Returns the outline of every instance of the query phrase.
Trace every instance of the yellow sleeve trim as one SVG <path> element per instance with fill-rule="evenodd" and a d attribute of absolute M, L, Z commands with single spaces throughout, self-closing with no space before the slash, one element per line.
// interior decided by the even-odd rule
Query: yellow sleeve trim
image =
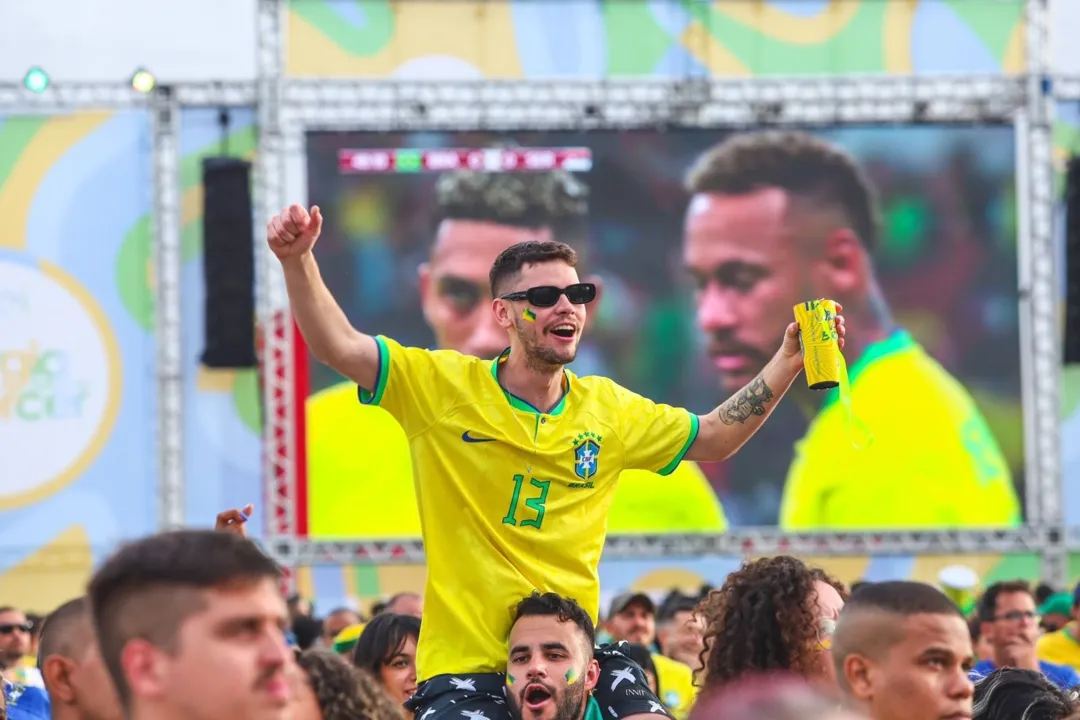
<path fill-rule="evenodd" d="M 380 405 L 384 395 L 389 376 L 391 357 L 388 346 L 382 336 L 375 337 L 378 354 L 378 366 L 374 392 L 358 387 L 359 400 L 363 405 Z"/>
<path fill-rule="evenodd" d="M 677 467 L 683 459 L 695 441 L 699 431 L 699 419 L 697 415 L 688 412 L 690 420 L 690 429 L 686 441 L 674 459 L 667 465 L 659 470 L 657 474 L 664 476 L 670 475 Z"/>

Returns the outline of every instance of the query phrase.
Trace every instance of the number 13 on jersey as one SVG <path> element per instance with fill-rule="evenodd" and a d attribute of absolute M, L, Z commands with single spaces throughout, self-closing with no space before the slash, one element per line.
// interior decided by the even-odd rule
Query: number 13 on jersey
<path fill-rule="evenodd" d="M 529 478 L 528 488 L 525 483 L 526 478 L 521 473 L 513 477 L 514 485 L 509 507 L 507 513 L 502 522 L 511 526 L 541 528 L 546 510 L 545 505 L 551 482 L 552 481 Z M 530 514 L 526 511 L 532 511 L 533 517 L 525 517 L 519 520 L 517 516 L 523 488 L 529 496 L 524 499 L 524 505 L 526 510 L 523 514 Z M 533 489 L 539 492 L 533 493 Z"/>

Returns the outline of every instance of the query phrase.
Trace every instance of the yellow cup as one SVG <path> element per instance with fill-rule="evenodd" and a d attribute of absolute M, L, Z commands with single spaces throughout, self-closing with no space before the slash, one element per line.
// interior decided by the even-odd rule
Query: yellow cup
<path fill-rule="evenodd" d="M 838 335 L 835 328 L 836 302 L 825 299 L 819 299 L 802 303 L 794 307 L 795 318 L 800 327 L 800 342 L 803 349 L 805 369 L 809 388 L 815 390 L 828 390 L 840 385 L 843 369 L 843 360 L 838 343 Z"/>

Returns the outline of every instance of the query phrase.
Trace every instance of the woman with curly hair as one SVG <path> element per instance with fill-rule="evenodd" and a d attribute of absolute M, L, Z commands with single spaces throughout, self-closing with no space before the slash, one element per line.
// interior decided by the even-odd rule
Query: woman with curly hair
<path fill-rule="evenodd" d="M 807 567 L 800 559 L 788 556 L 778 556 L 745 563 L 739 570 L 729 575 L 721 587 L 713 591 L 703 600 L 699 610 L 705 623 L 704 684 L 708 688 L 724 685 L 751 673 L 787 671 L 809 679 L 824 678 L 827 685 L 836 682 L 828 652 L 835 623 L 846 598 L 846 591 L 843 585 L 820 569 Z"/>
<path fill-rule="evenodd" d="M 331 651 L 312 649 L 298 653 L 296 657 L 299 671 L 294 691 L 293 719 L 298 720 L 401 720 L 403 713 L 396 708 L 380 685 L 366 672 L 351 665 L 348 661 Z"/>

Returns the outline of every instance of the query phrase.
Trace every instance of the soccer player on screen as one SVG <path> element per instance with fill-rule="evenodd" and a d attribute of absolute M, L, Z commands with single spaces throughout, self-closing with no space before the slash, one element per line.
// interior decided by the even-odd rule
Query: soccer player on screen
<path fill-rule="evenodd" d="M 312 249 L 322 227 L 321 211 L 293 205 L 270 221 L 267 242 L 281 262 L 292 311 L 315 356 L 358 384 L 362 402 L 382 406 L 398 420 L 409 439 L 428 568 L 423 625 L 418 648 L 418 677 L 423 682 L 408 707 L 421 718 L 437 717 L 453 703 L 454 716 L 479 712 L 492 719 L 505 711 L 504 695 L 478 692 L 471 676 L 503 672 L 512 607 L 537 588 L 575 599 L 596 618 L 599 601 L 598 565 L 606 534 L 606 519 L 619 473 L 629 467 L 668 475 L 682 460 L 719 461 L 731 456 L 760 427 L 803 368 L 796 324 L 788 324 L 778 350 L 760 374 L 713 412 L 700 416 L 646 399 L 601 376 L 576 377 L 564 367 L 574 359 L 595 287 L 579 280 L 574 250 L 562 243 L 530 241 L 512 246 L 499 255 L 489 273 L 492 312 L 507 335 L 510 347 L 492 361 L 452 352 L 407 348 L 384 336 L 372 337 L 354 329 L 323 283 Z M 357 451 L 380 451 L 357 437 Z M 835 320 L 841 344 L 845 333 L 842 317 Z M 637 714 L 616 708 L 619 718 Z M 637 688 L 656 701 L 648 687 Z"/>
<path fill-rule="evenodd" d="M 760 373 L 778 339 L 777 330 L 799 302 L 822 296 L 840 302 L 852 324 L 846 350 L 855 412 L 873 436 L 870 446 L 858 450 L 847 439 L 846 417 L 835 390 L 814 394 L 803 383 L 793 395 L 811 420 L 808 432 L 798 444 L 785 486 L 779 524 L 789 530 L 990 527 L 1011 527 L 1021 523 L 1019 507 L 1009 467 L 970 393 L 895 323 L 875 277 L 872 258 L 880 233 L 874 192 L 856 162 L 834 146 L 808 134 L 768 132 L 736 135 L 706 152 L 688 173 L 687 187 L 692 195 L 686 216 L 684 258 L 697 284 L 697 318 L 727 392 L 742 385 Z"/>
<path fill-rule="evenodd" d="M 482 173 L 465 171 L 444 174 L 436 184 L 436 232 L 428 261 L 419 267 L 419 285 L 425 322 L 433 332 L 437 347 L 491 360 L 506 348 L 507 337 L 490 310 L 489 269 L 500 252 L 521 241 L 571 238 L 584 233 L 588 209 L 588 188 L 569 173 Z M 415 538 L 421 534 L 408 443 L 405 432 L 391 414 L 378 407 L 358 404 L 356 384 L 348 380 L 314 394 L 306 401 L 310 527 L 315 536 L 391 538 Z M 621 476 L 609 520 L 609 531 L 615 534 L 637 532 L 722 532 L 728 526 L 716 494 L 696 464 L 683 462 L 661 483 L 654 473 L 630 469 Z M 364 438 L 366 447 L 380 447 L 379 453 L 358 450 L 356 438 Z M 376 509 L 369 504 L 372 497 L 380 498 Z"/>

